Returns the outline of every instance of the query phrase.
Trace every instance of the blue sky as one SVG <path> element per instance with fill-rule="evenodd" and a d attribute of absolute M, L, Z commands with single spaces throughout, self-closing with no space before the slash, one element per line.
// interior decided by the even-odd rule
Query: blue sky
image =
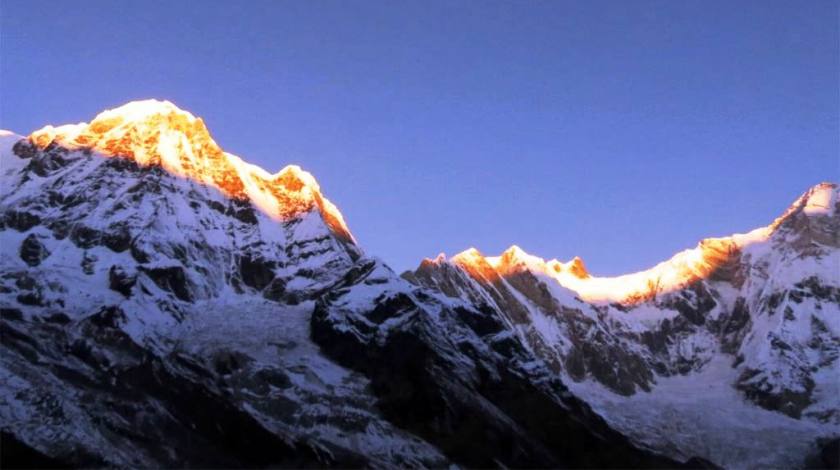
<path fill-rule="evenodd" d="M 418 2 L 336 1 L 66 1 L 0 0 L 0 126 L 24 134 L 42 126 L 90 120 L 97 112 L 140 98 L 167 99 L 203 118 L 220 146 L 272 172 L 294 162 L 315 174 L 327 196 L 338 205 L 362 246 L 400 271 L 442 251 L 452 254 L 471 246 L 493 255 L 514 243 L 539 257 L 567 259 L 579 254 L 594 274 L 616 274 L 646 268 L 708 236 L 720 236 L 768 224 L 810 185 L 840 177 L 838 1 L 477 1 Z"/>

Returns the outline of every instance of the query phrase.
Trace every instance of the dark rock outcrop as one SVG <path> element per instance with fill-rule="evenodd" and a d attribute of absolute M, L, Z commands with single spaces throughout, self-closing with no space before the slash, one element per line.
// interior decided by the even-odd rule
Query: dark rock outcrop
<path fill-rule="evenodd" d="M 49 252 L 45 245 L 41 242 L 39 237 L 34 234 L 30 234 L 25 238 L 20 247 L 19 254 L 22 260 L 30 266 L 38 266 L 43 260 L 49 256 Z"/>
<path fill-rule="evenodd" d="M 140 271 L 145 274 L 160 288 L 173 294 L 179 299 L 185 301 L 192 301 L 192 295 L 184 268 L 180 266 L 154 268 L 140 267 Z"/>
<path fill-rule="evenodd" d="M 125 269 L 119 266 L 114 265 L 109 270 L 109 288 L 120 293 L 126 297 L 129 297 L 133 288 L 136 283 L 136 275 L 132 275 L 125 271 Z"/>

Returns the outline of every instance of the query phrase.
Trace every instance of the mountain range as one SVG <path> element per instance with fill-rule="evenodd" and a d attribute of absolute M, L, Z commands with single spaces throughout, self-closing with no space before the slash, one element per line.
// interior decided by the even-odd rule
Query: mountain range
<path fill-rule="evenodd" d="M 202 120 L 168 102 L 146 100 L 103 112 L 88 123 L 43 128 L 25 136 L 0 132 L 0 418 L 3 466 L 144 467 L 655 467 L 728 468 L 837 466 L 840 443 L 840 192 L 834 182 L 812 186 L 773 222 L 746 234 L 707 239 L 648 270 L 614 278 L 592 276 L 581 259 L 545 261 L 514 246 L 495 258 L 470 249 L 454 256 L 422 260 L 416 270 L 398 274 L 358 245 L 338 208 L 324 196 L 314 177 L 293 164 L 272 175 L 217 146 Z"/>

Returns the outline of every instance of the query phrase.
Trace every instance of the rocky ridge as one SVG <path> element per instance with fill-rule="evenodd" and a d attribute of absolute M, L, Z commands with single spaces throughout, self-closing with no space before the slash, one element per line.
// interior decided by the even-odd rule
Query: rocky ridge
<path fill-rule="evenodd" d="M 479 306 L 506 319 L 506 326 L 557 373 L 567 378 L 580 397 L 597 407 L 593 395 L 604 396 L 619 409 L 622 396 L 655 393 L 658 383 L 677 377 L 698 377 L 718 359 L 728 362 L 733 376 L 728 386 L 756 405 L 779 414 L 780 424 L 791 418 L 816 423 L 810 430 L 812 442 L 824 435 L 840 435 L 840 404 L 836 378 L 840 375 L 838 348 L 840 344 L 840 211 L 837 184 L 824 183 L 811 188 L 770 225 L 742 235 L 704 240 L 695 248 L 683 252 L 649 270 L 615 278 L 597 278 L 588 273 L 579 259 L 566 263 L 531 256 L 515 245 L 498 257 L 486 257 L 473 248 L 448 259 L 444 256 L 424 260 L 415 271 L 402 274 L 407 280 Z M 683 446 L 673 454 L 701 455 L 715 462 L 714 449 L 699 449 Z M 592 386 L 607 390 L 606 394 L 590 394 Z M 761 453 L 760 446 L 749 451 Z"/>

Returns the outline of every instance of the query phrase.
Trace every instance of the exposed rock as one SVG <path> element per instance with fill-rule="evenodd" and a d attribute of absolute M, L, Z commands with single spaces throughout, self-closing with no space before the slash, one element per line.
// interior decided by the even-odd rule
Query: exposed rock
<path fill-rule="evenodd" d="M 219 374 L 224 375 L 228 375 L 244 367 L 249 363 L 253 361 L 253 359 L 241 352 L 222 349 L 215 353 L 212 358 L 212 363 L 215 371 Z"/>
<path fill-rule="evenodd" d="M 247 285 L 255 289 L 260 290 L 266 288 L 275 276 L 274 272 L 275 262 L 266 260 L 253 258 L 248 256 L 241 256 L 239 259 L 239 269 L 242 281 Z"/>
<path fill-rule="evenodd" d="M 111 226 L 103 233 L 101 238 L 103 245 L 116 252 L 122 252 L 129 249 L 131 241 L 131 235 L 127 226 L 123 224 L 115 224 Z"/>
<path fill-rule="evenodd" d="M 136 283 L 136 275 L 131 275 L 125 271 L 124 267 L 113 265 L 109 270 L 109 288 L 120 293 L 126 297 L 129 297 L 133 288 Z"/>
<path fill-rule="evenodd" d="M 272 280 L 266 287 L 263 292 L 263 297 L 267 299 L 276 301 L 280 301 L 284 299 L 286 294 L 285 283 L 281 278 L 277 277 Z"/>
<path fill-rule="evenodd" d="M 83 225 L 75 225 L 70 232 L 70 239 L 78 248 L 88 249 L 100 244 L 102 235 L 100 231 Z"/>
<path fill-rule="evenodd" d="M 85 251 L 81 262 L 81 266 L 82 270 L 86 275 L 90 275 L 94 274 L 95 269 L 95 265 L 98 259 L 97 256 Z"/>
<path fill-rule="evenodd" d="M 40 242 L 40 237 L 34 234 L 29 234 L 24 240 L 21 245 L 19 252 L 21 259 L 30 266 L 38 266 L 43 260 L 49 256 L 49 251 L 44 244 Z"/>
<path fill-rule="evenodd" d="M 0 308 L 0 319 L 11 321 L 19 321 L 23 319 L 23 315 L 20 309 L 12 308 Z"/>
<path fill-rule="evenodd" d="M 172 266 L 168 267 L 154 268 L 140 267 L 140 271 L 147 275 L 159 288 L 172 293 L 179 299 L 185 301 L 192 301 L 192 296 L 189 284 L 183 267 L 179 266 Z"/>
<path fill-rule="evenodd" d="M 747 326 L 750 324 L 751 319 L 749 311 L 745 298 L 739 296 L 731 312 L 722 322 L 720 333 L 722 340 L 721 346 L 724 352 L 733 353 L 737 351 L 740 347 L 743 339 L 748 332 Z"/>
<path fill-rule="evenodd" d="M 13 145 L 12 150 L 13 153 L 20 158 L 27 159 L 34 157 L 38 152 L 40 150 L 27 139 L 20 139 Z"/>
<path fill-rule="evenodd" d="M 746 369 L 739 378 L 736 387 L 743 392 L 748 399 L 765 408 L 783 413 L 794 418 L 800 418 L 804 409 L 812 404 L 812 394 L 815 384 L 808 376 L 803 378 L 803 388 L 799 390 L 775 387 L 765 376 L 766 372 L 753 369 Z"/>
<path fill-rule="evenodd" d="M 490 332 L 501 327 L 483 321 L 463 323 L 469 313 L 480 319 L 487 314 L 476 311 L 451 310 L 430 298 L 424 304 L 382 267 L 366 265 L 318 302 L 311 324 L 312 338 L 334 359 L 367 375 L 378 398 L 377 405 L 391 420 L 433 442 L 457 463 L 467 466 L 545 466 L 676 465 L 653 455 L 635 450 L 621 436 L 614 433 L 583 403 L 572 398 L 558 380 L 551 380 L 547 369 L 524 371 L 519 365 L 526 363 L 530 354 L 523 348 L 504 348 L 510 355 L 506 357 L 490 352 L 490 346 L 478 335 L 485 332 L 488 343 L 499 344 Z M 360 287 L 372 278 L 378 278 L 386 293 L 371 299 Z M 344 306 L 350 297 L 358 309 L 349 310 Z M 534 374 L 543 374 L 544 380 L 535 380 Z M 462 338 L 456 345 L 447 338 Z M 577 417 L 572 419 L 570 409 Z"/>
<path fill-rule="evenodd" d="M 6 210 L 4 213 L 4 224 L 9 227 L 18 231 L 24 232 L 41 223 L 41 218 L 40 216 L 30 212 L 14 210 Z"/>

